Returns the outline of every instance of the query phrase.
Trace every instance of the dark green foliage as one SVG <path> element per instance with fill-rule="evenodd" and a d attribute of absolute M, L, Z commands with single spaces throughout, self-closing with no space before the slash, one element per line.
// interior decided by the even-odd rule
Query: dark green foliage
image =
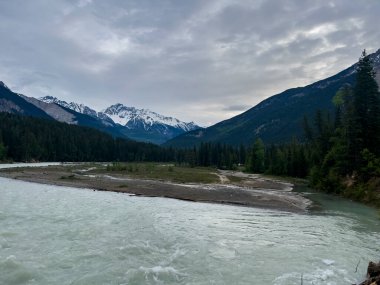
<path fill-rule="evenodd" d="M 169 154 L 156 145 L 131 141 L 122 139 L 116 139 L 109 135 L 90 128 L 75 126 L 48 120 L 41 119 L 4 113 L 0 113 L 0 132 L 2 136 L 3 145 L 7 150 L 6 158 L 16 161 L 111 161 L 115 160 L 132 161 L 154 161 L 167 160 Z"/>
<path fill-rule="evenodd" d="M 0 133 L 0 161 L 1 161 L 5 160 L 7 152 L 7 150 L 3 142 L 1 130 Z"/>
<path fill-rule="evenodd" d="M 308 173 L 311 154 L 310 150 L 306 144 L 300 143 L 295 139 L 289 144 L 265 146 L 261 139 L 257 139 L 253 145 L 252 148 L 247 150 L 248 154 L 246 158 L 245 171 L 256 173 L 264 173 L 273 175 L 298 177 L 302 178 L 306 177 Z"/>
<path fill-rule="evenodd" d="M 253 145 L 253 146 L 248 157 L 246 164 L 246 170 L 251 172 L 260 173 L 264 172 L 265 170 L 265 147 L 263 142 L 261 139 L 257 139 Z"/>
<path fill-rule="evenodd" d="M 363 181 L 367 181 L 374 177 L 380 177 L 380 157 L 377 156 L 369 151 L 368 149 L 364 149 L 361 153 L 362 158 L 364 162 L 363 166 L 358 170 L 359 176 Z"/>
<path fill-rule="evenodd" d="M 185 149 L 178 149 L 170 151 L 175 153 L 175 157 L 174 161 L 178 164 L 186 164 L 192 167 L 197 166 L 206 166 L 204 167 L 213 166 L 222 169 L 236 169 L 238 165 L 245 163 L 246 151 L 245 146 L 241 146 L 237 148 L 224 144 L 201 143 L 198 147 L 196 147 Z"/>
<path fill-rule="evenodd" d="M 377 155 L 380 155 L 380 150 L 379 146 L 380 140 L 380 100 L 379 87 L 375 79 L 375 72 L 371 60 L 364 51 L 359 61 L 357 75 L 356 85 L 354 89 L 354 104 L 355 108 L 354 117 L 356 125 L 356 143 L 358 146 L 358 150 L 360 151 L 366 148 L 371 152 Z"/>
<path fill-rule="evenodd" d="M 309 143 L 313 145 L 321 158 L 321 161 L 315 160 L 310 173 L 312 185 L 327 192 L 341 193 L 349 197 L 367 202 L 380 201 L 380 147 L 380 97 L 371 60 L 364 51 L 358 63 L 356 84 L 353 89 L 347 85 L 343 86 L 337 93 L 333 100 L 336 107 L 336 113 L 333 133 L 330 124 L 320 127 L 320 120 L 317 115 L 316 125 L 318 130 L 326 133 L 327 140 L 320 136 L 320 140 L 313 139 Z"/>
<path fill-rule="evenodd" d="M 168 161 L 191 166 L 213 166 L 226 169 L 233 169 L 244 162 L 246 150 L 243 145 L 236 149 L 227 145 L 204 143 L 197 148 L 183 149 L 164 148 L 151 144 L 116 138 L 91 128 L 81 127 L 53 121 L 4 113 L 0 113 L 0 160 L 7 159 L 17 161 L 116 161 L 108 168 L 123 170 L 123 165 L 117 161 L 163 161 Z"/>
<path fill-rule="evenodd" d="M 309 151 L 305 144 L 300 144 L 297 140 L 293 139 L 291 143 L 284 145 L 272 146 L 265 148 L 264 168 L 260 170 L 247 168 L 248 171 L 255 172 L 264 172 L 268 174 L 284 176 L 290 176 L 303 178 L 307 176 L 308 172 L 308 164 Z M 253 160 L 256 158 L 252 156 L 248 160 Z M 258 166 L 262 166 L 261 161 Z M 249 164 L 246 165 L 249 167 Z"/>
<path fill-rule="evenodd" d="M 380 204 L 380 97 L 371 60 L 364 52 L 358 63 L 356 78 L 356 84 L 353 89 L 350 84 L 344 84 L 332 99 L 335 106 L 335 117 L 331 116 L 329 112 L 319 110 L 315 113 L 313 125 L 309 123 L 309 118 L 305 116 L 303 122 L 305 141 L 300 143 L 295 140 L 291 143 L 285 145 L 266 147 L 265 152 L 264 168 L 266 173 L 280 175 L 303 177 L 309 176 L 311 185 L 326 192 L 342 194 L 348 197 L 378 205 Z M 254 166 L 255 161 L 261 165 L 261 159 L 254 155 L 254 150 L 248 158 L 247 170 L 255 172 L 262 172 L 262 170 Z"/>
<path fill-rule="evenodd" d="M 0 161 L 4 160 L 6 156 L 6 149 L 3 143 L 1 141 L 0 144 Z"/>

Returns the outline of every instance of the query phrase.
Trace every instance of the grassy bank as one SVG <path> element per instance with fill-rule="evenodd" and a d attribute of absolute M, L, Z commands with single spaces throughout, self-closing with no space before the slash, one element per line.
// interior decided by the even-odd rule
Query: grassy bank
<path fill-rule="evenodd" d="M 147 179 L 175 182 L 176 183 L 215 183 L 219 182 L 219 177 L 216 175 L 217 169 L 209 167 L 189 167 L 177 166 L 173 164 L 153 163 L 121 163 L 117 162 L 104 165 L 96 165 L 91 167 L 96 167 L 95 171 L 124 175 L 132 178 Z"/>

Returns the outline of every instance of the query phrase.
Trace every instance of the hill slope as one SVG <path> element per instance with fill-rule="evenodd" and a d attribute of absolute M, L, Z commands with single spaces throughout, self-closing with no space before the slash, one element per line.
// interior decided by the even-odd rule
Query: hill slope
<path fill-rule="evenodd" d="M 293 88 L 271 97 L 263 101 L 249 110 L 239 115 L 227 120 L 223 121 L 205 129 L 189 132 L 179 136 L 165 143 L 166 146 L 183 147 L 188 147 L 199 144 L 202 142 L 219 142 L 234 145 L 244 144 L 247 145 L 252 143 L 255 139 L 260 137 L 267 144 L 274 143 L 289 142 L 293 137 L 302 138 L 303 134 L 302 122 L 305 115 L 312 119 L 317 110 L 328 110 L 333 112 L 334 107 L 331 101 L 333 97 L 341 86 L 347 83 L 352 85 L 355 81 L 356 67 L 356 63 L 354 65 L 339 73 L 333 76 L 304 87 Z M 371 55 L 377 70 L 380 71 L 380 48 L 377 52 Z"/>

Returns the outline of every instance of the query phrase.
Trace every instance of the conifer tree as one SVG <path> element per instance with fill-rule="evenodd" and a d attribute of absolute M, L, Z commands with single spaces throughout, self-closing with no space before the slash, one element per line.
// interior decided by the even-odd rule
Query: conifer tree
<path fill-rule="evenodd" d="M 265 167 L 264 163 L 265 157 L 265 147 L 263 142 L 260 138 L 255 141 L 255 142 L 252 149 L 251 154 L 248 159 L 248 167 L 249 171 L 261 173 L 265 171 Z"/>
<path fill-rule="evenodd" d="M 355 140 L 356 148 L 354 154 L 356 158 L 360 157 L 360 153 L 363 149 L 367 149 L 376 155 L 380 155 L 380 150 L 379 146 L 380 142 L 380 100 L 379 87 L 375 79 L 375 72 L 373 68 L 373 64 L 370 58 L 364 50 L 358 64 L 356 84 L 354 90 L 354 103 L 355 109 L 354 120 L 356 132 L 356 142 Z"/>
<path fill-rule="evenodd" d="M 6 149 L 3 143 L 0 141 L 0 161 L 4 160 L 6 155 Z"/>

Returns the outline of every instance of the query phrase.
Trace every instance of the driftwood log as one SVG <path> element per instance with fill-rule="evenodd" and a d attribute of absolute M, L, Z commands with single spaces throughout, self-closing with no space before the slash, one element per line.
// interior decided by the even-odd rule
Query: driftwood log
<path fill-rule="evenodd" d="M 363 282 L 359 284 L 361 285 L 380 285 L 380 261 L 379 263 L 369 262 L 368 268 L 367 271 L 367 279 Z"/>

